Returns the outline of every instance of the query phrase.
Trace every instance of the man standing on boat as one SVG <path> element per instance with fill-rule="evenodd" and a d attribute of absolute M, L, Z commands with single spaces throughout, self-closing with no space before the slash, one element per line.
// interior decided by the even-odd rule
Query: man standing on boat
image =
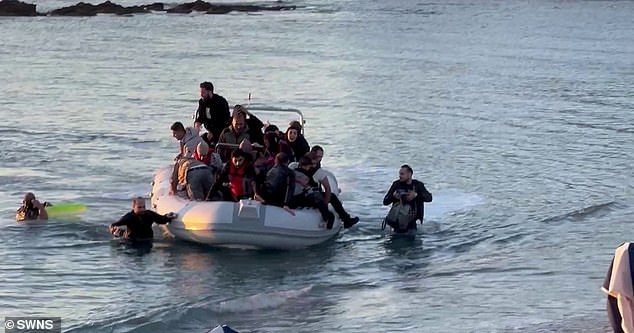
<path fill-rule="evenodd" d="M 199 106 L 196 112 L 194 123 L 194 127 L 198 129 L 203 125 L 207 131 L 207 141 L 212 142 L 217 142 L 223 129 L 229 125 L 230 117 L 229 106 L 227 100 L 223 97 L 214 93 L 214 85 L 210 82 L 207 81 L 200 84 L 200 95 Z M 212 137 L 208 138 L 210 134 Z"/>
<path fill-rule="evenodd" d="M 119 219 L 120 220 L 110 225 L 109 229 L 112 234 L 116 236 L 123 236 L 126 240 L 134 242 L 140 242 L 151 241 L 153 238 L 153 232 L 152 227 L 153 223 L 162 224 L 166 224 L 172 221 L 177 216 L 173 213 L 169 213 L 164 215 L 160 215 L 154 211 L 146 210 L 145 199 L 141 197 L 138 197 L 132 200 L 132 210 Z M 118 227 L 125 226 L 125 231 L 123 231 Z"/>

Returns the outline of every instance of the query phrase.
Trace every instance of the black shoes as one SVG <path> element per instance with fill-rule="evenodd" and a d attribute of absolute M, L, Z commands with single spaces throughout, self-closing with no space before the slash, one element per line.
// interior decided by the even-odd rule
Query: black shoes
<path fill-rule="evenodd" d="M 358 217 L 354 217 L 352 218 L 348 218 L 342 222 L 344 222 L 344 228 L 346 228 L 346 229 L 351 227 L 360 221 Z"/>
<path fill-rule="evenodd" d="M 359 222 L 359 218 L 357 217 L 349 217 L 344 220 L 343 219 L 344 228 L 349 228 Z M 331 213 L 327 219 L 326 222 L 327 222 L 326 226 L 329 230 L 333 228 L 335 219 L 335 215 Z"/>

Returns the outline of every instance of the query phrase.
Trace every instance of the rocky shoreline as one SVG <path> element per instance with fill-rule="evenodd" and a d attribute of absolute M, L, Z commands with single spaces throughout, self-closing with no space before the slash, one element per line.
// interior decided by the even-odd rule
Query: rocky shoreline
<path fill-rule="evenodd" d="M 36 5 L 22 2 L 18 0 L 0 0 L 0 16 L 94 16 L 99 14 L 129 15 L 156 12 L 162 12 L 178 14 L 188 14 L 194 12 L 199 12 L 209 14 L 226 14 L 233 11 L 242 12 L 275 11 L 295 10 L 297 6 L 287 5 L 277 5 L 273 6 L 267 5 L 245 4 L 213 4 L 202 0 L 170 6 L 160 2 L 149 4 L 130 6 L 124 6 L 108 1 L 96 5 L 88 3 L 80 2 L 74 5 L 57 9 L 44 13 L 37 12 Z"/>

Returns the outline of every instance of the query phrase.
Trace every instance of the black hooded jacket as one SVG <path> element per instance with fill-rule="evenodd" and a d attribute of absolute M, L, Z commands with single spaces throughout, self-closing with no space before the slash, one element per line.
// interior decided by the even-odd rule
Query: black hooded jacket
<path fill-rule="evenodd" d="M 416 212 L 416 218 L 423 221 L 424 213 L 424 202 L 432 202 L 432 195 L 425 187 L 423 183 L 413 178 L 411 185 L 397 180 L 393 182 L 390 188 L 387 192 L 383 200 L 383 205 L 389 205 L 399 201 L 399 199 L 394 198 L 393 194 L 396 190 L 399 193 L 404 193 L 413 189 L 418 195 L 411 201 L 402 200 L 406 204 L 412 205 Z"/>

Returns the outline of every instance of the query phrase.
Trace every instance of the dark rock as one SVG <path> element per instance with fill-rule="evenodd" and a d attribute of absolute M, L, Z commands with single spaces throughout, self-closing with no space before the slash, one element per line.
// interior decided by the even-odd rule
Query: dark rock
<path fill-rule="evenodd" d="M 164 3 L 156 2 L 158 3 L 153 3 L 148 5 L 144 5 L 145 10 L 150 11 L 165 11 L 165 7 Z"/>
<path fill-rule="evenodd" d="M 205 13 L 210 14 L 226 14 L 233 11 L 244 12 L 272 11 L 294 10 L 297 6 L 273 6 L 251 5 L 227 4 L 215 4 Z"/>
<path fill-rule="evenodd" d="M 214 6 L 205 13 L 207 14 L 226 14 L 234 10 L 228 7 L 224 7 Z"/>
<path fill-rule="evenodd" d="M 205 12 L 212 8 L 212 5 L 209 3 L 201 0 L 197 0 L 194 2 L 189 4 L 193 5 L 192 6 L 192 10 L 195 11 Z"/>
<path fill-rule="evenodd" d="M 170 8 L 166 10 L 167 13 L 184 14 L 188 14 L 192 12 L 192 10 L 193 9 L 184 7 L 176 6 L 177 7 Z"/>
<path fill-rule="evenodd" d="M 184 3 L 167 10 L 168 13 L 191 13 L 192 11 L 205 12 L 208 14 L 226 14 L 233 11 L 246 12 L 271 11 L 292 10 L 297 8 L 294 6 L 275 6 L 253 5 L 227 4 L 212 4 L 202 0 L 197 0 L 196 2 Z"/>
<path fill-rule="evenodd" d="M 17 0 L 2 0 L 0 3 L 0 16 L 37 16 L 36 8 L 36 4 L 29 4 L 21 2 Z"/>
<path fill-rule="evenodd" d="M 126 7 L 113 3 L 110 0 L 97 5 L 89 4 L 81 2 L 75 5 L 61 8 L 51 11 L 49 15 L 58 16 L 94 16 L 98 14 L 108 14 L 127 15 L 137 13 L 142 13 L 147 12 L 144 6 L 136 6 Z"/>
<path fill-rule="evenodd" d="M 95 5 L 80 2 L 72 6 L 64 7 L 52 11 L 48 14 L 55 16 L 93 16 L 97 14 L 96 7 Z"/>
<path fill-rule="evenodd" d="M 196 0 L 198 1 L 188 3 L 184 3 L 176 6 L 167 10 L 167 13 L 190 13 L 193 11 L 197 11 L 206 12 L 212 8 L 212 6 L 210 3 L 200 0 Z"/>
<path fill-rule="evenodd" d="M 125 7 L 108 0 L 102 3 L 96 5 L 88 3 L 80 2 L 74 5 L 56 9 L 47 14 L 54 16 L 93 16 L 100 14 L 130 15 L 140 13 L 147 13 L 151 11 L 165 11 L 168 13 L 188 14 L 194 11 L 210 14 L 226 14 L 233 11 L 246 12 L 295 10 L 296 6 L 276 6 L 254 5 L 226 4 L 214 4 L 201 0 L 180 4 L 172 8 L 166 9 L 164 3 L 158 2 L 150 4 Z M 36 5 L 24 3 L 17 0 L 0 0 L 0 16 L 35 16 L 39 14 L 36 11 Z"/>

